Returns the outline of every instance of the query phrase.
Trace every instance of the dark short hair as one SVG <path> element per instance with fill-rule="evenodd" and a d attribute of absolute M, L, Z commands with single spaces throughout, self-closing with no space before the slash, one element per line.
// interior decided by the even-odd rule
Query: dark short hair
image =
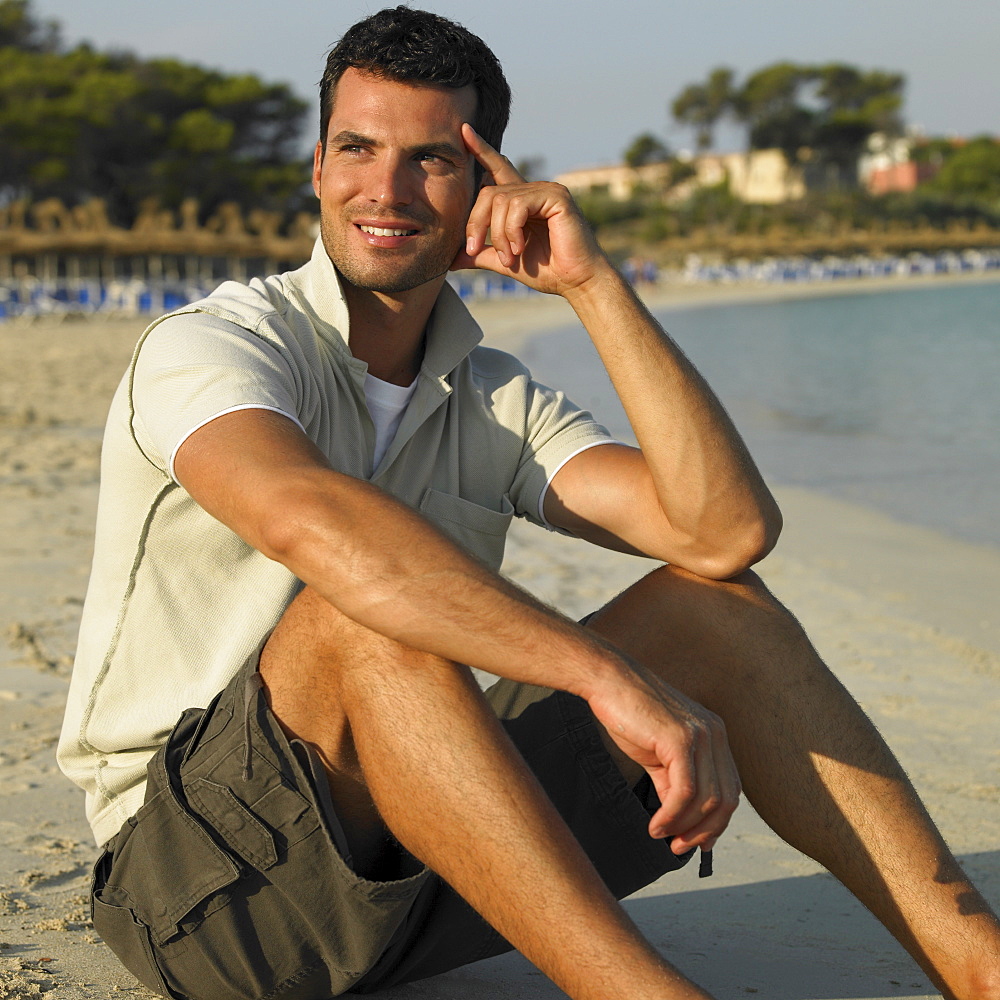
<path fill-rule="evenodd" d="M 336 85 L 345 71 L 351 67 L 386 79 L 458 88 L 471 85 L 476 89 L 477 101 L 473 127 L 494 148 L 499 149 L 509 116 L 511 92 L 496 56 L 481 39 L 460 25 L 430 12 L 399 6 L 381 10 L 351 27 L 330 52 L 320 86 L 320 141 L 325 145 Z"/>

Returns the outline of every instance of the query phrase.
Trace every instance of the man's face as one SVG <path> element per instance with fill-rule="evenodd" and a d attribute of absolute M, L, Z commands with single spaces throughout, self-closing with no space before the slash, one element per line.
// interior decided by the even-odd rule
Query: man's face
<path fill-rule="evenodd" d="M 465 227 L 474 194 L 474 160 L 462 141 L 461 124 L 473 120 L 477 98 L 473 87 L 458 89 L 390 81 L 349 67 L 337 83 L 325 149 L 317 144 L 312 183 L 321 203 L 321 237 L 331 261 L 346 280 L 356 287 L 382 292 L 405 292 L 444 275 L 465 240 Z"/>

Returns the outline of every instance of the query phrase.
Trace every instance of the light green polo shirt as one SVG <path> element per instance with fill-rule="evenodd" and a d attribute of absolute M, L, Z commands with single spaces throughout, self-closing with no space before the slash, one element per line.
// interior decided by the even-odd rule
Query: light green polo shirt
<path fill-rule="evenodd" d="M 432 315 L 418 384 L 389 449 L 373 469 L 374 428 L 363 396 L 367 365 L 352 356 L 347 346 L 349 317 L 335 272 L 319 240 L 311 260 L 299 270 L 243 285 L 227 281 L 211 296 L 153 323 L 144 333 L 111 405 L 104 442 L 95 554 L 58 756 L 61 768 L 87 792 L 87 811 L 98 844 L 108 841 L 143 802 L 146 765 L 186 708 L 206 706 L 262 643 L 302 585 L 282 564 L 269 560 L 200 508 L 172 476 L 173 456 L 187 436 L 213 418 L 240 408 L 271 408 L 294 420 L 342 473 L 373 482 L 417 510 L 495 570 L 501 565 L 506 530 L 515 514 L 540 523 L 540 500 L 551 476 L 575 451 L 610 440 L 606 431 L 559 393 L 535 382 L 516 358 L 478 345 L 482 333 L 452 289 L 445 285 Z"/>

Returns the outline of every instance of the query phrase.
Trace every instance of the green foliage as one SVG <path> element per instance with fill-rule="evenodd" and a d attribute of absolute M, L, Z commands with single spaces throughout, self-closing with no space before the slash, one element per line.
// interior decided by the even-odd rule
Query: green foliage
<path fill-rule="evenodd" d="M 817 82 L 816 96 L 825 104 L 825 116 L 833 121 L 840 117 L 862 123 L 871 130 L 897 134 L 901 129 L 900 110 L 905 79 L 902 75 L 878 70 L 863 72 L 852 66 L 841 64 L 829 64 L 812 70 L 812 75 Z"/>
<path fill-rule="evenodd" d="M 1000 230 L 1000 203 L 989 204 L 968 198 L 957 199 L 921 188 L 917 192 L 874 196 L 860 190 L 812 192 L 801 200 L 771 205 L 746 204 L 733 198 L 725 185 L 695 191 L 690 199 L 678 204 L 646 204 L 636 217 L 608 222 L 601 238 L 624 255 L 659 243 L 661 251 L 671 251 L 663 242 L 710 231 L 718 238 L 720 248 L 725 248 L 727 237 L 747 234 L 780 236 L 780 241 L 853 230 L 872 231 L 899 229 L 903 231 L 929 227 L 945 233 L 955 227 L 987 227 Z"/>
<path fill-rule="evenodd" d="M 937 175 L 924 186 L 927 191 L 959 199 L 981 200 L 990 203 L 1000 203 L 1000 144 L 995 137 L 981 136 L 952 151 L 947 157 Z"/>
<path fill-rule="evenodd" d="M 648 207 L 647 200 L 642 197 L 635 197 L 625 200 L 612 198 L 609 194 L 598 192 L 579 195 L 576 199 L 577 204 L 584 217 L 595 231 L 603 227 L 642 217 L 646 212 Z"/>
<path fill-rule="evenodd" d="M 697 188 L 687 202 L 678 207 L 677 215 L 681 225 L 685 230 L 693 227 L 717 223 L 721 220 L 729 218 L 743 206 L 730 192 L 728 180 L 717 185 Z"/>
<path fill-rule="evenodd" d="M 737 87 L 730 70 L 715 69 L 705 84 L 691 84 L 673 101 L 672 110 L 676 121 L 695 127 L 700 150 L 710 146 L 712 127 L 727 112 L 746 126 L 750 149 L 779 148 L 791 164 L 797 161 L 802 150 L 813 150 L 816 172 L 821 176 L 839 178 L 839 183 L 853 184 L 854 166 L 869 136 L 875 131 L 898 134 L 902 126 L 900 115 L 904 76 L 879 70 L 866 71 L 840 62 L 819 66 L 780 61 L 756 71 Z"/>
<path fill-rule="evenodd" d="M 788 62 L 780 62 L 757 71 L 750 76 L 734 96 L 735 109 L 739 118 L 753 127 L 772 117 L 786 115 L 795 107 L 799 90 L 806 77 L 802 67 Z"/>
<path fill-rule="evenodd" d="M 13 47 L 28 51 L 44 52 L 57 50 L 59 44 L 59 29 L 55 22 L 40 23 L 31 16 L 29 0 L 0 0 L 0 48 Z"/>
<path fill-rule="evenodd" d="M 674 187 L 697 175 L 697 169 L 693 161 L 689 159 L 681 159 L 677 157 L 673 157 L 670 161 L 670 185 Z"/>
<path fill-rule="evenodd" d="M 814 144 L 816 135 L 815 115 L 811 111 L 793 105 L 776 111 L 763 117 L 751 125 L 749 133 L 749 145 L 751 149 L 780 149 L 788 162 L 795 162 L 801 149 Z"/>
<path fill-rule="evenodd" d="M 688 85 L 671 103 L 671 111 L 676 120 L 695 129 L 697 148 L 702 151 L 711 147 L 715 125 L 733 106 L 735 95 L 733 88 L 733 71 L 725 67 L 718 67 L 711 72 L 705 83 Z"/>
<path fill-rule="evenodd" d="M 912 160 L 920 164 L 925 164 L 935 167 L 940 167 L 945 161 L 957 148 L 955 142 L 949 139 L 937 137 L 918 141 L 909 152 Z"/>
<path fill-rule="evenodd" d="M 69 51 L 59 50 L 53 26 L 41 27 L 32 20 L 27 0 L 0 0 L 0 97 L 0 197 L 60 198 L 69 204 L 91 197 L 105 198 L 112 221 L 131 225 L 143 201 L 153 197 L 166 207 L 175 208 L 187 197 L 197 197 L 206 217 L 223 201 L 237 201 L 244 208 L 287 208 L 308 181 L 309 168 L 300 158 L 297 143 L 307 105 L 292 94 L 287 85 L 266 83 L 251 75 L 230 76 L 173 59 L 143 60 L 129 53 L 102 54 L 83 44 Z"/>
<path fill-rule="evenodd" d="M 650 132 L 644 132 L 635 138 L 624 153 L 624 161 L 631 169 L 653 163 L 666 162 L 670 157 L 669 150 L 661 140 Z"/>

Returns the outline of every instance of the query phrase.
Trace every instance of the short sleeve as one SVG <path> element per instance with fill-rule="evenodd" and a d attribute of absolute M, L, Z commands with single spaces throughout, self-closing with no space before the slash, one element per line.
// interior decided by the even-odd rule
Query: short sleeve
<path fill-rule="evenodd" d="M 201 426 L 226 413 L 245 408 L 261 408 L 283 413 L 302 427 L 298 414 L 299 383 L 285 354 L 274 343 L 224 319 L 205 313 L 192 312 L 170 316 L 150 329 L 140 343 L 133 361 L 130 390 L 133 437 L 149 461 L 166 474 L 173 477 L 173 459 L 182 442 Z"/>
<path fill-rule="evenodd" d="M 518 468 L 509 497 L 518 514 L 540 525 L 548 527 L 541 518 L 540 509 L 541 500 L 550 480 L 564 463 L 575 454 L 594 445 L 616 442 L 607 429 L 597 422 L 589 412 L 577 406 L 561 392 L 531 379 L 527 387 L 525 435 Z"/>

